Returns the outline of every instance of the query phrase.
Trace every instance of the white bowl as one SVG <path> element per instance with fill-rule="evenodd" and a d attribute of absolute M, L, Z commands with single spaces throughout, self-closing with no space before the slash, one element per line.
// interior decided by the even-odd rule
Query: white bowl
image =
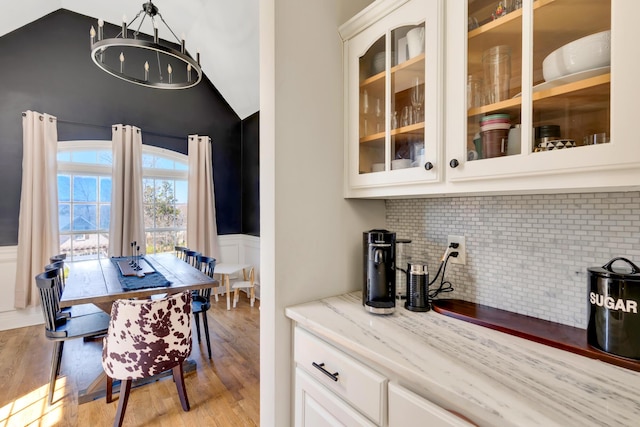
<path fill-rule="evenodd" d="M 377 172 L 384 171 L 385 165 L 384 163 L 373 163 L 371 166 L 371 172 Z"/>
<path fill-rule="evenodd" d="M 395 159 L 391 161 L 391 168 L 392 170 L 408 168 L 411 166 L 411 160 L 409 159 Z"/>
<path fill-rule="evenodd" d="M 572 74 L 601 67 L 610 66 L 610 46 L 611 32 L 608 30 L 584 37 L 569 43 L 557 49 L 547 56 L 543 61 L 543 76 L 546 81 L 551 81 Z"/>

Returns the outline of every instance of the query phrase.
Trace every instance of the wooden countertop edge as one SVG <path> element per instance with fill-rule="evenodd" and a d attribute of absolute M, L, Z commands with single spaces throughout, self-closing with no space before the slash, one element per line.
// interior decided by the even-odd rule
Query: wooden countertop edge
<path fill-rule="evenodd" d="M 588 344 L 586 330 L 556 323 L 491 307 L 455 299 L 432 300 L 432 307 L 435 312 L 495 330 L 539 343 L 625 368 L 640 372 L 640 360 L 629 359 L 604 352 Z"/>

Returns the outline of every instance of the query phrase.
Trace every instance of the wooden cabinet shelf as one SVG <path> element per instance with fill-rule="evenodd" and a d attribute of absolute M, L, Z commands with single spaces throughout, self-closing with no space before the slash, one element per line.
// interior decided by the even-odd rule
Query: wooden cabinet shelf
<path fill-rule="evenodd" d="M 424 129 L 424 122 L 414 124 L 410 125 L 401 127 L 390 131 L 390 135 L 393 136 L 400 137 L 404 136 L 409 137 L 422 136 Z M 385 132 L 380 132 L 360 138 L 360 144 L 367 143 L 374 141 L 378 141 L 383 142 L 385 137 Z"/>

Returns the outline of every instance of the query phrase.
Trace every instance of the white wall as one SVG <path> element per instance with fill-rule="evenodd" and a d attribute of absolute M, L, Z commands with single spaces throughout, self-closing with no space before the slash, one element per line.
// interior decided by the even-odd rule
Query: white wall
<path fill-rule="evenodd" d="M 339 25 L 367 5 L 369 1 L 261 0 L 261 77 L 260 160 L 262 297 L 261 302 L 261 425 L 283 427 L 291 424 L 292 357 L 291 326 L 283 311 L 288 306 L 357 289 L 361 287 L 362 249 L 362 231 L 385 225 L 384 201 L 346 200 L 342 197 L 343 169 L 343 98 L 342 43 L 338 31 Z"/>

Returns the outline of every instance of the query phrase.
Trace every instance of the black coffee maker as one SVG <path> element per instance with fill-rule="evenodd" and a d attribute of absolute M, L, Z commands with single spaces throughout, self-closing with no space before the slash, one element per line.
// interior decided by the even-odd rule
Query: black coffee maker
<path fill-rule="evenodd" d="M 362 295 L 364 308 L 371 313 L 380 314 L 392 314 L 395 309 L 395 281 L 396 277 L 395 268 L 395 254 L 396 234 L 387 230 L 375 229 L 363 233 L 364 273 L 363 291 Z"/>

